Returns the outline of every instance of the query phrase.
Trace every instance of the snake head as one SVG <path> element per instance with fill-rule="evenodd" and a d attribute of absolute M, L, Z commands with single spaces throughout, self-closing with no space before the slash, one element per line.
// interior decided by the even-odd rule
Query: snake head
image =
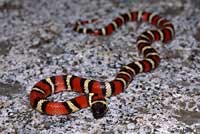
<path fill-rule="evenodd" d="M 91 107 L 92 112 L 95 119 L 99 119 L 103 117 L 106 113 L 108 108 L 107 107 L 107 103 L 104 101 L 97 101 L 93 102 L 93 103 Z"/>

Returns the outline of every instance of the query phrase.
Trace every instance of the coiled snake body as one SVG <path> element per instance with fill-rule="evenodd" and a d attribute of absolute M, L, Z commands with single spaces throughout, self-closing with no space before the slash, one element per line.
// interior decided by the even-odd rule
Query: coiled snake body
<path fill-rule="evenodd" d="M 45 113 L 49 115 L 66 115 L 84 108 L 91 107 L 93 115 L 96 119 L 103 117 L 107 110 L 107 105 L 106 98 L 116 95 L 122 92 L 126 89 L 133 79 L 136 74 L 144 72 L 149 72 L 157 67 L 160 61 L 159 55 L 155 49 L 151 46 L 152 42 L 157 41 L 162 41 L 163 43 L 167 43 L 173 39 L 175 33 L 173 25 L 167 19 L 163 18 L 156 14 L 143 11 L 134 11 L 122 14 L 117 17 L 113 21 L 103 28 L 97 29 L 83 28 L 82 25 L 90 23 L 96 21 L 95 19 L 90 21 L 79 21 L 74 25 L 74 30 L 80 33 L 90 34 L 97 36 L 104 35 L 109 35 L 118 28 L 127 22 L 132 21 L 143 22 L 147 22 L 158 27 L 154 30 L 148 30 L 144 32 L 138 37 L 136 42 L 139 53 L 143 55 L 143 60 L 135 61 L 121 67 L 120 71 L 116 75 L 114 79 L 110 81 L 101 82 L 96 80 L 92 80 L 72 75 L 63 75 L 53 76 L 42 80 L 36 83 L 33 87 L 30 93 L 30 103 L 33 108 L 42 113 Z M 58 102 L 50 101 L 46 98 L 52 94 L 67 90 L 65 91 L 74 91 L 80 93 L 80 95 L 72 99 L 62 102 Z"/>

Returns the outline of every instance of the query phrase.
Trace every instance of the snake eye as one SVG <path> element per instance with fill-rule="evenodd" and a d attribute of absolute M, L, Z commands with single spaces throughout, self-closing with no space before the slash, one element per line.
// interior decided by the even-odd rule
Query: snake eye
<path fill-rule="evenodd" d="M 101 118 L 106 114 L 107 110 L 107 105 L 105 103 L 99 102 L 94 102 L 91 107 L 92 112 L 95 119 L 97 119 Z"/>

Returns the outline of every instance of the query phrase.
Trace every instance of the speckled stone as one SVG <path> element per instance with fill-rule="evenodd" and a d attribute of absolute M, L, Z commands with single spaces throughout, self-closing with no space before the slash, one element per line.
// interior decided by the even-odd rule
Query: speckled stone
<path fill-rule="evenodd" d="M 150 0 L 146 1 L 136 0 L 72 0 L 23 0 L 0 0 L 0 125 L 0 134 L 14 133 L 25 134 L 39 134 L 54 133 L 63 134 L 67 133 L 82 134 L 87 133 L 102 134 L 131 133 L 145 134 L 149 133 L 162 134 L 196 134 L 200 133 L 200 44 L 200 7 L 198 1 L 190 0 Z M 158 50 L 162 58 L 160 66 L 152 72 L 139 74 L 124 92 L 117 96 L 112 97 L 108 100 L 109 104 L 109 109 L 104 118 L 98 120 L 94 119 L 89 108 L 80 111 L 66 116 L 49 116 L 41 114 L 32 109 L 29 104 L 29 94 L 32 86 L 39 80 L 49 76 L 60 74 L 72 74 L 80 76 L 104 81 L 112 79 L 121 66 L 139 58 L 135 45 L 136 39 L 140 33 L 149 28 L 155 28 L 145 24 L 130 23 L 118 30 L 110 36 L 106 37 L 94 37 L 77 33 L 72 30 L 72 24 L 79 19 L 83 19 L 102 18 L 100 22 L 94 25 L 88 25 L 88 27 L 101 27 L 109 22 L 119 14 L 130 10 L 144 10 L 158 13 L 170 20 L 174 24 L 176 32 L 176 36 L 174 40 L 162 48 L 159 41 L 153 44 Z M 48 98 L 57 101 L 63 101 L 72 98 L 79 94 L 73 93 L 65 92 L 54 95 Z"/>

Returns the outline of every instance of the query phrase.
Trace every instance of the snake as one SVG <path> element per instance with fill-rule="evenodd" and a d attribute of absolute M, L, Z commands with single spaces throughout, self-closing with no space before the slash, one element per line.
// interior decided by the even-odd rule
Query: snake
<path fill-rule="evenodd" d="M 108 110 L 107 98 L 117 95 L 124 91 L 129 85 L 137 74 L 149 72 L 154 69 L 158 67 L 160 60 L 159 54 L 151 45 L 153 42 L 158 41 L 162 42 L 163 45 L 168 44 L 174 38 L 175 34 L 174 26 L 170 21 L 163 17 L 160 17 L 158 14 L 145 11 L 133 11 L 129 12 L 120 14 L 108 24 L 106 26 L 99 28 L 93 28 L 85 27 L 84 25 L 89 23 L 93 23 L 97 21 L 97 19 L 87 20 L 79 20 L 74 23 L 73 30 L 78 33 L 87 34 L 94 36 L 106 36 L 110 35 L 115 31 L 128 22 L 136 22 L 140 23 L 143 22 L 148 23 L 156 27 L 154 28 L 146 30 L 139 35 L 136 40 L 136 45 L 139 52 L 144 58 L 141 60 L 133 61 L 125 65 L 122 65 L 114 78 L 110 81 L 100 81 L 93 79 L 89 79 L 69 74 L 52 76 L 43 79 L 37 82 L 31 89 L 29 98 L 31 107 L 37 111 L 44 114 L 51 115 L 68 115 L 72 113 L 76 112 L 82 109 L 90 107 L 92 113 L 94 118 L 97 119 L 104 117 Z M 73 91 L 79 93 L 79 95 L 71 99 L 63 101 L 50 101 L 48 97 L 56 93 L 65 91 Z"/>

